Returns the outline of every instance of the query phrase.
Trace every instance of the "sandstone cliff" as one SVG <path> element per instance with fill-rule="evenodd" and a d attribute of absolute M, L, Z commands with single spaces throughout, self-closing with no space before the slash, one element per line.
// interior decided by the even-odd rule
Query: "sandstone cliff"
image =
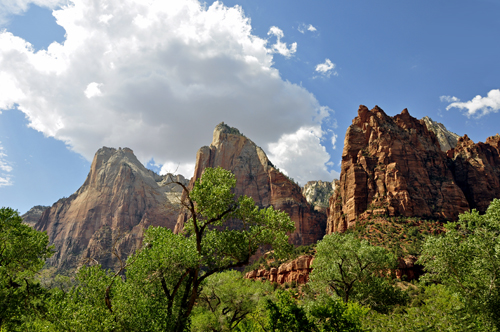
<path fill-rule="evenodd" d="M 130 148 L 116 149 L 103 147 L 96 153 L 85 183 L 71 196 L 60 200 L 45 211 L 34 228 L 48 233 L 50 242 L 55 245 L 56 252 L 48 263 L 60 270 L 75 268 L 82 260 L 89 259 L 96 260 L 105 268 L 115 268 L 119 261 L 111 252 L 114 244 L 122 259 L 133 253 L 140 247 L 144 230 L 151 225 L 174 228 L 179 209 L 180 187 L 166 183 L 172 175 L 160 176 L 145 168 L 137 159 Z M 174 175 L 174 180 L 187 182 L 183 177 Z"/>
<path fill-rule="evenodd" d="M 446 152 L 451 149 L 456 147 L 458 140 L 460 136 L 446 129 L 444 125 L 433 120 L 427 116 L 422 119 L 425 124 L 428 130 L 432 131 L 436 136 L 439 142 L 442 151 Z"/>
<path fill-rule="evenodd" d="M 36 224 L 41 217 L 43 213 L 50 206 L 44 206 L 38 205 L 31 208 L 31 209 L 21 216 L 23 220 L 23 222 L 32 227 Z"/>
<path fill-rule="evenodd" d="M 360 106 L 357 117 L 353 120 L 353 124 L 348 128 L 345 137 L 340 179 L 334 194 L 330 199 L 327 233 L 342 232 L 355 225 L 356 219 L 365 214 L 379 214 L 393 216 L 418 217 L 445 220 L 455 220 L 459 213 L 469 210 L 469 204 L 462 190 L 457 183 L 449 166 L 446 154 L 442 152 L 435 134 L 428 130 L 424 122 L 411 117 L 406 109 L 400 114 L 389 118 L 379 106 L 369 111 L 365 106 Z"/>
<path fill-rule="evenodd" d="M 315 211 L 302 195 L 300 187 L 286 176 L 277 170 L 267 157 L 263 150 L 236 129 L 221 123 L 215 128 L 211 145 L 200 148 L 197 153 L 195 172 L 189 186 L 191 189 L 196 180 L 200 178 L 205 168 L 219 166 L 234 173 L 237 181 L 234 192 L 236 196 L 246 195 L 253 198 L 258 206 L 265 207 L 272 206 L 277 209 L 287 212 L 295 223 L 296 231 L 290 235 L 290 242 L 296 245 L 302 245 L 311 244 L 322 238 L 325 232 L 326 220 L 326 214 Z M 176 227 L 176 233 L 183 229 L 186 215 L 181 212 Z M 235 223 L 232 227 L 238 227 Z"/>

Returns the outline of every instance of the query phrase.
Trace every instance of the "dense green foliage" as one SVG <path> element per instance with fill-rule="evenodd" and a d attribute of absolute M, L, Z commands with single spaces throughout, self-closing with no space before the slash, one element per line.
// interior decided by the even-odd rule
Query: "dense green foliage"
<path fill-rule="evenodd" d="M 10 208 L 0 208 L 0 330 L 18 330 L 20 325 L 30 321 L 35 316 L 41 314 L 41 306 L 46 292 L 35 280 L 35 275 L 42 267 L 46 259 L 52 255 L 53 251 L 48 245 L 48 238 L 46 234 L 34 230 L 30 227 L 22 223 L 22 219 L 16 211 Z"/>
<path fill-rule="evenodd" d="M 495 199 L 490 205 L 485 214 L 481 215 L 475 210 L 461 214 L 457 223 L 448 223 L 446 235 L 442 237 L 430 237 L 425 244 L 420 261 L 425 267 L 428 272 L 422 279 L 429 282 L 439 282 L 446 286 L 451 292 L 458 294 L 468 310 L 472 313 L 477 313 L 481 315 L 498 330 L 500 326 L 500 200 Z"/>
<path fill-rule="evenodd" d="M 406 300 L 404 294 L 390 284 L 387 276 L 396 265 L 396 257 L 385 248 L 370 245 L 367 241 L 357 239 L 353 234 L 341 234 L 335 233 L 327 236 L 317 244 L 317 252 L 312 266 L 313 270 L 310 276 L 312 288 L 318 292 L 325 291 L 330 295 L 336 295 L 346 303 L 350 300 L 355 300 L 360 303 L 382 312 L 387 312 L 393 305 L 404 304 Z"/>

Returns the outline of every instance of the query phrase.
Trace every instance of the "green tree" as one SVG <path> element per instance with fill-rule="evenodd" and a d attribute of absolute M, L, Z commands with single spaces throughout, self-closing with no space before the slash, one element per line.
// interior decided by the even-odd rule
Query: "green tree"
<path fill-rule="evenodd" d="M 500 329 L 500 281 L 500 200 L 494 199 L 483 216 L 475 210 L 461 214 L 457 223 L 448 223 L 445 235 L 440 237 L 429 237 L 425 243 L 419 263 L 423 264 L 427 273 L 422 279 L 429 282 L 440 282 L 444 285 L 453 293 L 457 293 L 464 302 L 470 313 L 482 316 L 491 323 L 491 328 Z"/>
<path fill-rule="evenodd" d="M 135 261 L 127 270 L 126 300 L 119 300 L 116 307 L 128 313 L 123 316 L 128 327 L 141 326 L 140 331 L 170 330 L 175 331 L 183 331 L 189 324 L 189 318 L 207 278 L 216 273 L 248 264 L 250 258 L 261 245 L 272 245 L 277 255 L 283 255 L 290 250 L 287 233 L 294 231 L 294 224 L 286 213 L 277 211 L 272 208 L 259 209 L 251 197 L 242 196 L 235 199 L 232 190 L 236 183 L 234 174 L 219 167 L 214 169 L 208 167 L 190 192 L 182 183 L 177 183 L 184 188 L 185 205 L 190 215 L 182 235 L 177 235 L 166 229 L 150 227 L 145 235 L 143 248 L 131 258 Z M 229 229 L 228 224 L 229 219 L 233 225 L 236 219 L 238 225 L 238 229 Z"/>
<path fill-rule="evenodd" d="M 207 278 L 199 297 L 197 305 L 193 311 L 192 331 L 231 331 L 235 329 L 240 322 L 244 320 L 259 307 L 260 302 L 264 301 L 267 294 L 272 293 L 272 284 L 265 282 L 261 282 L 245 279 L 240 272 L 233 270 L 215 274 Z"/>
<path fill-rule="evenodd" d="M 117 313 L 109 310 L 106 304 L 105 297 L 107 287 L 112 283 L 113 276 L 102 269 L 99 265 L 88 267 L 83 265 L 76 274 L 76 285 L 66 292 L 58 288 L 53 288 L 50 299 L 47 299 L 48 313 L 45 320 L 46 325 L 44 330 L 49 331 L 71 331 L 94 332 L 100 332 L 120 330 Z M 113 298 L 114 294 L 110 294 Z"/>
<path fill-rule="evenodd" d="M 45 233 L 39 232 L 22 223 L 22 219 L 14 209 L 2 207 L 0 211 L 0 330 L 22 330 L 21 325 L 35 315 L 43 311 L 43 306 L 40 300 L 45 292 L 35 280 L 35 274 L 43 267 L 45 260 L 53 254 L 53 248 L 48 246 L 48 237 Z"/>
<path fill-rule="evenodd" d="M 442 285 L 431 285 L 427 286 L 419 285 L 423 294 L 419 301 L 411 306 L 405 307 L 388 314 L 382 314 L 372 311 L 367 315 L 363 321 L 363 327 L 368 330 L 374 332 L 397 331 L 412 331 L 416 332 L 429 331 L 478 332 L 483 331 L 493 331 L 483 325 L 481 321 L 477 319 L 477 315 L 473 315 L 467 312 L 463 303 L 459 298 L 458 294 L 450 292 L 447 288 Z"/>
<path fill-rule="evenodd" d="M 267 324 L 264 328 L 265 331 L 292 332 L 313 331 L 317 331 L 314 325 L 309 320 L 303 307 L 298 304 L 289 291 L 278 290 L 276 294 L 277 300 L 274 301 L 267 299 L 266 307 L 268 316 Z"/>
<path fill-rule="evenodd" d="M 339 296 L 346 304 L 351 300 L 355 300 L 376 310 L 387 311 L 389 306 L 407 301 L 405 296 L 390 284 L 385 277 L 396 264 L 395 256 L 384 248 L 370 245 L 367 241 L 357 239 L 353 234 L 335 234 L 326 235 L 317 245 L 317 253 L 313 262 L 313 270 L 310 276 L 312 288 L 319 292 L 326 292 L 330 295 Z"/>
<path fill-rule="evenodd" d="M 306 305 L 306 309 L 309 319 L 319 332 L 328 332 L 332 331 L 345 332 L 353 332 L 362 331 L 362 320 L 369 310 L 369 308 L 361 306 L 358 303 L 352 302 L 345 303 L 341 300 L 324 294 L 318 294 L 315 299 Z"/>

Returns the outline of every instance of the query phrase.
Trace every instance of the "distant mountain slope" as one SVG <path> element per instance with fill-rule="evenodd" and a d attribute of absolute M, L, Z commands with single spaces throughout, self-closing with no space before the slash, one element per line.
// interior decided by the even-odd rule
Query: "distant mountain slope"
<path fill-rule="evenodd" d="M 124 259 L 140 247 L 144 229 L 151 225 L 159 225 L 173 229 L 179 212 L 179 204 L 180 188 L 176 185 L 166 185 L 169 176 L 160 176 L 145 168 L 138 160 L 130 148 L 118 149 L 103 147 L 97 151 L 85 183 L 70 197 L 61 199 L 43 213 L 35 228 L 48 233 L 50 242 L 55 245 L 56 253 L 48 262 L 60 270 L 75 268 L 82 260 L 89 259 L 97 261 L 105 268 L 112 268 L 119 262 L 111 253 L 114 244 L 122 259 Z M 182 182 L 188 182 L 179 174 L 175 179 Z"/>

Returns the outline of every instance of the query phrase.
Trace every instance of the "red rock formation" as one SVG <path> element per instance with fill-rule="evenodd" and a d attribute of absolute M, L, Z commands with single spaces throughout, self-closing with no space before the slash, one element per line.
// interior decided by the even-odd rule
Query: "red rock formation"
<path fill-rule="evenodd" d="M 39 231 L 47 231 L 50 242 L 55 245 L 56 254 L 49 260 L 49 264 L 61 270 L 75 268 L 83 259 L 90 258 L 96 260 L 106 268 L 114 268 L 118 261 L 111 253 L 114 243 L 123 260 L 141 245 L 144 229 L 151 225 L 174 228 L 179 209 L 175 196 L 181 194 L 171 185 L 165 185 L 166 178 L 149 171 L 139 162 L 130 149 L 126 148 L 118 150 L 104 147 L 97 152 L 92 163 L 90 171 L 84 184 L 72 196 L 60 200 L 45 211 L 35 227 Z M 183 180 L 182 176 L 175 180 Z"/>
<path fill-rule="evenodd" d="M 268 280 L 271 282 L 276 282 L 280 284 L 295 282 L 298 284 L 303 284 L 307 283 L 309 279 L 309 275 L 312 270 L 311 265 L 314 257 L 310 255 L 303 255 L 289 262 L 283 264 L 276 268 L 270 268 L 269 270 L 261 269 L 251 271 L 245 274 L 245 278 L 256 280 Z"/>
<path fill-rule="evenodd" d="M 245 278 L 255 280 L 275 282 L 280 284 L 295 282 L 298 284 L 306 284 L 309 280 L 309 275 L 313 269 L 311 266 L 315 256 L 309 255 L 303 255 L 289 262 L 282 264 L 277 268 L 263 269 L 263 268 L 250 271 L 245 274 Z M 422 267 L 414 265 L 417 259 L 414 255 L 402 258 L 398 258 L 398 268 L 394 271 L 390 271 L 399 279 L 405 279 L 409 281 L 415 279 L 423 274 Z"/>
<path fill-rule="evenodd" d="M 200 178 L 205 168 L 219 166 L 234 173 L 237 181 L 234 192 L 236 196 L 246 195 L 253 198 L 258 206 L 265 207 L 272 206 L 277 209 L 287 212 L 295 223 L 296 230 L 290 237 L 290 242 L 296 245 L 305 245 L 314 243 L 323 237 L 325 231 L 326 215 L 314 210 L 301 193 L 301 188 L 286 176 L 277 170 L 267 157 L 263 150 L 250 140 L 244 136 L 236 129 L 221 123 L 215 128 L 211 145 L 200 148 L 197 153 L 195 173 L 189 185 L 191 189 L 196 180 Z M 181 212 L 175 231 L 178 232 L 183 229 L 186 215 Z"/>
<path fill-rule="evenodd" d="M 445 153 L 441 151 L 439 143 L 434 133 L 430 132 L 422 121 L 411 117 L 406 109 L 400 114 L 390 118 L 377 106 L 370 111 L 364 106 L 360 106 L 357 117 L 353 120 L 353 124 L 348 128 L 345 137 L 340 179 L 334 194 L 330 199 L 327 227 L 327 233 L 342 232 L 355 225 L 356 219 L 364 214 L 385 214 L 393 216 L 419 217 L 446 220 L 455 220 L 459 213 L 469 210 L 469 205 L 464 194 L 455 181 L 453 174 L 447 164 L 448 160 Z"/>
<path fill-rule="evenodd" d="M 485 143 L 480 142 L 475 144 L 465 135 L 459 139 L 456 147 L 447 152 L 448 156 L 451 160 L 450 165 L 457 183 L 463 191 L 469 203 L 470 208 L 474 208 L 481 212 L 485 212 L 491 201 L 495 198 L 500 198 L 500 135 L 488 137 Z"/>

